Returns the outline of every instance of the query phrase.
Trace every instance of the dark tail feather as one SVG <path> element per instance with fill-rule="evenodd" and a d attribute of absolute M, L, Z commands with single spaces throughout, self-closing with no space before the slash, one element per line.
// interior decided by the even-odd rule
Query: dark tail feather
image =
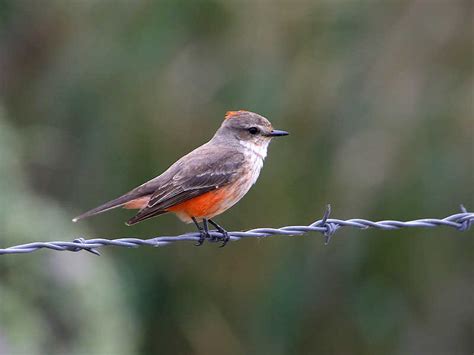
<path fill-rule="evenodd" d="M 163 210 L 159 211 L 155 211 L 152 213 L 141 213 L 146 210 L 143 210 L 138 213 L 138 214 L 131 218 L 126 222 L 126 225 L 129 226 L 133 225 L 147 219 L 163 214 L 167 213 L 169 211 Z"/>
<path fill-rule="evenodd" d="M 82 219 L 102 213 L 110 210 L 116 208 L 123 206 L 125 204 L 136 197 L 127 194 L 120 197 L 105 203 L 76 217 L 71 220 L 74 222 L 76 222 Z"/>

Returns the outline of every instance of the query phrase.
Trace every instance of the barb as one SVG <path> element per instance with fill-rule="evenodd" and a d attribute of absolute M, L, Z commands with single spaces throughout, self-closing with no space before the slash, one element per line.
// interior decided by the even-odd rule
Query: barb
<path fill-rule="evenodd" d="M 236 241 L 241 239 L 254 237 L 259 238 L 276 235 L 293 236 L 300 236 L 310 232 L 320 232 L 325 238 L 325 244 L 329 243 L 331 237 L 339 228 L 348 227 L 363 229 L 375 228 L 385 230 L 392 230 L 410 227 L 432 228 L 442 226 L 451 227 L 461 231 L 467 231 L 474 221 L 474 212 L 468 212 L 461 204 L 461 213 L 455 214 L 442 219 L 429 218 L 406 221 L 384 220 L 375 222 L 363 219 L 356 219 L 342 220 L 329 218 L 332 209 L 328 204 L 323 218 L 307 226 L 287 226 L 279 228 L 261 228 L 253 229 L 243 232 L 229 232 L 230 241 Z M 114 246 L 132 248 L 143 246 L 159 247 L 178 242 L 185 241 L 197 242 L 201 235 L 196 232 L 175 236 L 163 236 L 146 239 L 133 238 L 133 237 L 114 239 L 97 238 L 93 239 L 78 238 L 70 242 L 61 241 L 41 242 L 36 242 L 14 246 L 0 250 L 0 255 L 30 253 L 44 248 L 59 251 L 70 251 L 74 252 L 85 250 L 99 256 L 98 248 L 106 246 Z M 219 241 L 223 236 L 219 231 L 211 230 L 209 242 Z"/>

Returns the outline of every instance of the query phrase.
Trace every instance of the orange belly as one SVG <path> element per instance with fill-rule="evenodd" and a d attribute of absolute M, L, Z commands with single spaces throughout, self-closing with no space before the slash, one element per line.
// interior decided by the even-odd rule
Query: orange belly
<path fill-rule="evenodd" d="M 206 218 L 210 218 L 225 211 L 230 206 L 228 202 L 232 200 L 233 194 L 229 188 L 225 187 L 208 192 L 171 207 L 166 210 L 176 213 L 180 218 L 186 221 L 192 217 L 199 219 Z"/>
<path fill-rule="evenodd" d="M 241 184 L 233 184 L 211 191 L 190 199 L 186 201 L 167 208 L 166 211 L 175 213 L 181 220 L 187 223 L 192 223 L 192 217 L 195 217 L 198 222 L 205 218 L 212 218 L 217 215 L 222 213 L 240 200 L 247 191 L 249 186 L 244 186 L 243 189 Z M 151 194 L 128 202 L 123 207 L 127 209 L 141 209 L 147 207 Z"/>

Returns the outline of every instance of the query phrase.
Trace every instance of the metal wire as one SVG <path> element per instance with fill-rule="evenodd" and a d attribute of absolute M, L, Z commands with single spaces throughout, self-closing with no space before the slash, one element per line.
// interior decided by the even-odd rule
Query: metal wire
<path fill-rule="evenodd" d="M 229 232 L 230 241 L 235 241 L 245 238 L 253 237 L 260 238 L 274 235 L 299 236 L 311 232 L 318 232 L 324 235 L 326 245 L 330 240 L 331 236 L 341 227 L 351 227 L 361 229 L 375 228 L 385 230 L 392 230 L 410 227 L 434 227 L 445 226 L 454 228 L 460 231 L 466 231 L 474 221 L 474 213 L 468 212 L 461 204 L 461 213 L 455 214 L 442 219 L 429 218 L 406 221 L 384 220 L 375 222 L 363 219 L 352 219 L 346 220 L 330 219 L 331 208 L 328 204 L 323 218 L 307 226 L 287 226 L 279 228 L 261 228 L 253 229 L 243 232 Z M 78 238 L 70 242 L 61 241 L 41 242 L 35 242 L 14 246 L 0 250 L 0 255 L 30 253 L 44 248 L 59 251 L 70 251 L 75 252 L 83 250 L 88 251 L 96 255 L 100 255 L 96 248 L 107 246 L 114 246 L 130 248 L 144 246 L 161 247 L 175 242 L 188 241 L 197 242 L 200 238 L 200 233 L 195 232 L 176 236 L 161 236 L 148 239 L 142 239 L 130 237 L 126 238 L 112 239 L 97 238 L 91 239 Z M 211 237 L 210 242 L 217 242 L 222 241 L 223 235 L 219 232 L 214 230 L 209 232 Z"/>

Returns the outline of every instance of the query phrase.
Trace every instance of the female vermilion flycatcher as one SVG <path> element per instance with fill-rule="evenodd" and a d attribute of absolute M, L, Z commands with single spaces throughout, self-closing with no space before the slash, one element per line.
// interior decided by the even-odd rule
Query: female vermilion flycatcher
<path fill-rule="evenodd" d="M 201 233 L 201 238 L 197 245 L 201 245 L 209 236 L 208 221 L 222 234 L 223 246 L 229 241 L 228 232 L 211 219 L 225 211 L 239 201 L 256 181 L 260 173 L 271 138 L 288 135 L 288 132 L 274 129 L 269 121 L 262 116 L 252 112 L 242 110 L 227 112 L 224 121 L 211 140 L 178 160 L 160 175 L 125 194 L 78 216 L 73 219 L 74 222 L 121 206 L 128 209 L 139 209 L 138 213 L 128 221 L 126 225 L 132 225 L 152 217 L 173 211 L 182 221 L 189 223 L 194 222 Z M 198 222 L 204 223 L 202 228 Z"/>

